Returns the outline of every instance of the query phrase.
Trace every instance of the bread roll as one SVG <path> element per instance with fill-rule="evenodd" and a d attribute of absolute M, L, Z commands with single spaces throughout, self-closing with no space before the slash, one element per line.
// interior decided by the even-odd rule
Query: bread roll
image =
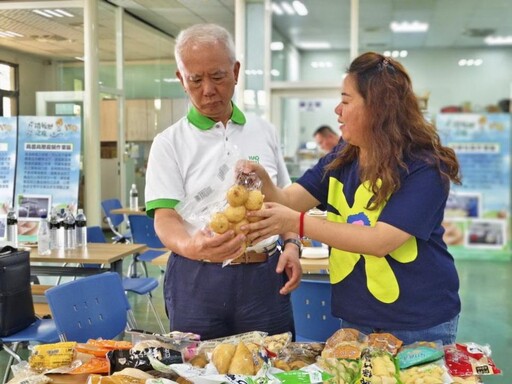
<path fill-rule="evenodd" d="M 228 370 L 228 374 L 255 375 L 255 367 L 252 353 L 242 341 L 237 346 L 230 365 Z"/>
<path fill-rule="evenodd" d="M 221 343 L 215 347 L 212 353 L 211 361 L 212 361 L 217 370 L 220 374 L 224 374 L 228 373 L 228 370 L 230 366 L 231 361 L 235 353 L 237 347 L 232 344 Z"/>

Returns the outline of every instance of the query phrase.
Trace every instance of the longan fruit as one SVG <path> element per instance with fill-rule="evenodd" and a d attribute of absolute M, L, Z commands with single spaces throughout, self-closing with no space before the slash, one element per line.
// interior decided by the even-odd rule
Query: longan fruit
<path fill-rule="evenodd" d="M 236 207 L 244 205 L 247 200 L 249 193 L 247 189 L 244 186 L 240 185 L 233 185 L 227 192 L 226 198 L 230 206 Z"/>
<path fill-rule="evenodd" d="M 224 210 L 224 214 L 230 222 L 235 223 L 236 223 L 244 219 L 246 211 L 246 208 L 242 205 L 243 206 L 232 207 L 234 206 L 229 206 Z"/>
<path fill-rule="evenodd" d="M 245 203 L 245 207 L 249 210 L 260 210 L 263 205 L 264 196 L 261 192 L 260 190 L 255 189 L 250 191 L 249 191 L 247 200 Z"/>
<path fill-rule="evenodd" d="M 238 234 L 242 233 L 246 235 L 249 231 L 248 229 L 242 231 L 240 227 L 244 225 L 250 224 L 247 218 L 245 218 L 238 222 L 239 223 L 234 224 L 234 230 L 236 234 Z"/>
<path fill-rule="evenodd" d="M 219 234 L 223 234 L 224 233 L 229 229 L 229 223 L 228 219 L 225 214 L 218 212 L 213 215 L 209 225 L 211 229 L 215 232 Z"/>

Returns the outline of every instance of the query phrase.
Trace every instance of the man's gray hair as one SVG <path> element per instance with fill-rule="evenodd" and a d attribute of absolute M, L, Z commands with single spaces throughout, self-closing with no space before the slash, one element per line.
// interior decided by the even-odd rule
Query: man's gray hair
<path fill-rule="evenodd" d="M 182 66 L 182 61 L 181 59 L 183 51 L 188 45 L 196 43 L 201 44 L 210 44 L 219 43 L 224 45 L 228 51 L 229 57 L 233 64 L 236 62 L 235 46 L 232 35 L 224 28 L 215 24 L 196 24 L 181 31 L 176 38 L 175 50 L 174 51 L 176 61 L 179 69 L 181 70 Z"/>

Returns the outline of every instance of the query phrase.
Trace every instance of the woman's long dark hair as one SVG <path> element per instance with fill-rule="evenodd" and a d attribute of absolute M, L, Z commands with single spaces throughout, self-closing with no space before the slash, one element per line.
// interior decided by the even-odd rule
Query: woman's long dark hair
<path fill-rule="evenodd" d="M 436 166 L 445 180 L 460 184 L 459 165 L 454 151 L 450 148 L 442 146 L 437 132 L 433 124 L 429 123 L 422 114 L 416 97 L 413 91 L 410 78 L 403 66 L 398 62 L 377 53 L 369 52 L 361 55 L 352 62 L 346 73 L 354 79 L 358 90 L 365 102 L 365 108 L 369 121 L 369 131 L 366 135 L 369 150 L 361 171 L 361 181 L 368 181 L 374 196 L 370 209 L 374 209 L 386 201 L 389 195 L 400 188 L 400 169 L 408 170 L 404 159 L 422 158 Z M 326 166 L 326 170 L 333 170 L 359 158 L 359 148 L 347 143 L 338 153 L 335 159 Z M 377 184 L 381 179 L 381 186 Z"/>

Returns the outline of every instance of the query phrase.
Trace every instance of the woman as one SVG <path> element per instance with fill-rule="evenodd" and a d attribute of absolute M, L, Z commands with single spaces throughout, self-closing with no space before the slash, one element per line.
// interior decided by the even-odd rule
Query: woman
<path fill-rule="evenodd" d="M 459 282 L 453 259 L 443 241 L 443 215 L 451 181 L 460 184 L 459 168 L 454 151 L 442 145 L 434 127 L 424 119 L 414 95 L 410 78 L 401 63 L 376 53 L 364 53 L 352 62 L 343 83 L 340 103 L 335 109 L 344 141 L 292 185 L 282 190 L 273 185 L 263 169 L 256 164 L 245 164 L 244 172 L 255 171 L 263 181 L 263 192 L 269 202 L 265 209 L 251 214 L 265 219 L 249 225 L 248 239 L 256 243 L 272 234 L 291 231 L 330 245 L 330 278 L 332 286 L 332 314 L 342 319 L 342 327 L 356 328 L 365 333 L 390 332 L 407 344 L 422 340 L 441 340 L 446 344 L 454 343 L 460 313 Z M 318 205 L 327 210 L 327 221 L 308 216 L 303 213 Z"/>

